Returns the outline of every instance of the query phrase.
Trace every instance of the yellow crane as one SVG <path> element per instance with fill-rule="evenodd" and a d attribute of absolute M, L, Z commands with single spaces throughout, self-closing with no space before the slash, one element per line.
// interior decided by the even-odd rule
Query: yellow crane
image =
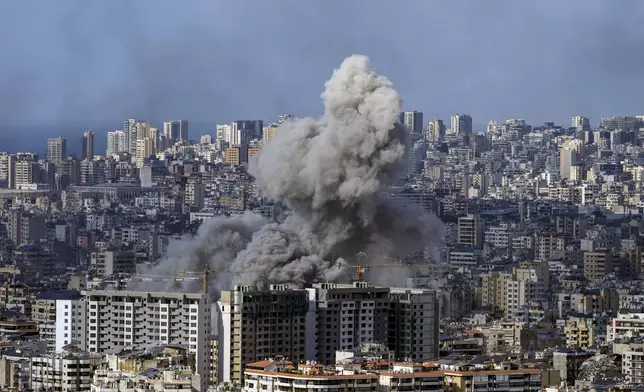
<path fill-rule="evenodd" d="M 234 270 L 218 269 L 208 269 L 201 271 L 190 271 L 182 270 L 178 273 L 181 275 L 200 275 L 202 280 L 202 292 L 207 295 L 208 280 L 210 276 L 221 274 L 232 274 L 255 273 L 261 273 L 266 272 L 266 270 L 258 269 L 259 270 L 247 269 Z"/>
<path fill-rule="evenodd" d="M 407 263 L 395 258 L 380 256 L 374 257 L 377 259 L 382 259 L 396 261 L 399 263 L 383 264 L 373 264 L 369 263 L 370 256 L 364 252 L 360 252 L 348 260 L 340 259 L 336 260 L 336 268 L 352 268 L 356 269 L 356 281 L 363 281 L 365 273 L 372 268 L 417 268 L 440 269 L 457 269 L 461 267 L 447 264 L 412 263 Z M 348 261 L 358 259 L 358 264 L 348 264 Z"/>

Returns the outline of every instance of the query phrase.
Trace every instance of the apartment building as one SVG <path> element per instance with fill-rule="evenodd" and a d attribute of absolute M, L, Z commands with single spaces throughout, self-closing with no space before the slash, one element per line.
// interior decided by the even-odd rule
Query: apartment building
<path fill-rule="evenodd" d="M 268 290 L 259 290 L 250 286 L 235 285 L 232 291 L 223 291 L 217 305 L 220 313 L 219 338 L 218 348 L 219 352 L 219 380 L 225 382 L 241 380 L 246 364 L 272 356 L 284 355 L 295 361 L 300 361 L 313 356 L 314 352 L 306 350 L 314 350 L 315 322 L 314 313 L 310 313 L 310 295 L 307 290 L 293 289 L 286 285 L 271 285 Z"/>
<path fill-rule="evenodd" d="M 482 276 L 482 306 L 494 306 L 504 310 L 506 309 L 506 295 L 507 281 L 510 276 L 510 274 L 506 272 L 502 272 L 494 271 L 495 272 L 490 272 Z"/>
<path fill-rule="evenodd" d="M 602 314 L 600 313 L 616 314 L 619 309 L 619 301 L 620 297 L 618 292 L 612 288 L 601 288 L 603 289 L 584 290 L 583 292 L 570 294 L 570 306 L 572 311 L 582 313 Z"/>
<path fill-rule="evenodd" d="M 516 370 L 498 370 L 476 371 L 444 371 L 444 391 L 449 392 L 472 391 L 494 391 L 499 392 L 522 391 L 538 391 L 542 390 L 541 383 L 541 369 L 518 369 Z"/>
<path fill-rule="evenodd" d="M 336 351 L 352 351 L 369 344 L 386 344 L 396 358 L 421 361 L 438 358 L 439 308 L 437 294 L 435 290 L 376 287 L 364 282 L 355 282 L 351 284 L 319 283 L 303 290 L 292 289 L 285 285 L 271 285 L 269 290 L 262 291 L 246 286 L 235 286 L 234 290 L 222 292 L 218 305 L 220 314 L 219 337 L 219 381 L 241 380 L 246 364 L 272 356 L 283 355 L 294 361 L 313 360 L 323 364 L 334 364 Z"/>
<path fill-rule="evenodd" d="M 607 341 L 611 342 L 620 339 L 644 335 L 644 313 L 620 313 L 609 322 L 607 329 Z"/>
<path fill-rule="evenodd" d="M 521 265 L 519 268 L 514 268 L 512 272 L 506 280 L 505 318 L 511 320 L 517 319 L 522 319 L 523 310 L 528 305 L 538 305 L 543 298 L 543 294 L 549 289 L 549 274 L 547 262 L 539 262 L 537 263 L 529 263 Z"/>
<path fill-rule="evenodd" d="M 410 363 L 394 364 L 392 369 L 381 371 L 373 370 L 362 372 L 344 372 L 313 363 L 295 365 L 289 361 L 264 360 L 247 365 L 242 392 L 273 392 L 296 389 L 303 391 L 336 391 L 355 392 L 366 391 L 399 392 L 409 391 L 424 392 L 447 391 L 451 392 L 472 391 L 487 391 L 492 390 L 501 392 L 520 391 L 541 391 L 542 370 L 528 368 L 508 370 L 500 369 L 472 371 L 464 371 L 437 369 L 428 369 L 419 364 Z"/>
<path fill-rule="evenodd" d="M 596 331 L 594 323 L 594 318 L 589 318 L 581 316 L 573 316 L 575 315 L 567 317 L 564 328 L 566 339 L 566 343 L 567 347 L 574 348 L 588 349 L 588 348 L 596 343 Z"/>
<path fill-rule="evenodd" d="M 637 350 L 627 351 L 622 353 L 622 372 L 626 377 L 626 381 L 630 383 L 636 384 L 640 384 L 644 383 L 644 350 L 640 349 L 641 350 Z"/>
<path fill-rule="evenodd" d="M 95 277 L 104 277 L 119 273 L 134 273 L 136 269 L 136 255 L 134 251 L 104 251 L 92 252 L 90 256 L 91 268 Z"/>
<path fill-rule="evenodd" d="M 42 292 L 34 302 L 32 306 L 32 318 L 38 325 L 40 335 L 40 339 L 45 341 L 49 352 L 59 352 L 66 346 L 72 344 L 81 349 L 86 350 L 86 340 L 87 326 L 85 325 L 86 315 L 86 302 L 80 292 L 73 290 L 67 290 L 65 291 L 58 291 Z"/>
<path fill-rule="evenodd" d="M 383 343 L 388 341 L 389 311 L 390 306 L 389 293 L 389 288 L 381 287 L 374 287 L 365 282 L 355 282 L 351 284 L 322 283 L 313 285 L 315 292 L 315 305 L 317 332 L 317 361 L 324 364 L 331 364 L 335 359 L 335 350 L 352 350 L 361 345 L 375 343 Z"/>
<path fill-rule="evenodd" d="M 484 226 L 478 215 L 466 215 L 468 216 L 459 217 L 457 225 L 457 243 L 460 245 L 467 245 L 477 247 L 482 247 L 484 238 Z"/>
<path fill-rule="evenodd" d="M 439 310 L 437 294 L 435 290 L 407 289 L 391 288 L 389 293 L 390 303 L 390 309 L 388 317 L 388 347 L 395 352 L 397 358 L 405 358 L 415 361 L 426 361 L 438 358 L 439 346 Z"/>
<path fill-rule="evenodd" d="M 499 353 L 503 354 L 520 352 L 522 345 L 522 340 L 523 322 L 503 322 L 480 328 L 479 329 L 483 335 L 485 352 L 490 355 Z"/>
<path fill-rule="evenodd" d="M 86 292 L 87 308 L 87 351 L 97 353 L 121 349 L 127 346 L 151 344 L 177 344 L 187 346 L 190 353 L 195 354 L 196 370 L 202 377 L 203 383 L 207 382 L 209 367 L 211 313 L 209 297 L 205 294 L 187 293 L 94 290 Z"/>
<path fill-rule="evenodd" d="M 599 250 L 592 252 L 584 252 L 583 257 L 583 269 L 584 277 L 590 280 L 601 280 L 607 275 L 613 273 L 613 256 L 611 252 L 607 250 Z"/>
<path fill-rule="evenodd" d="M 21 210 L 13 210 L 10 214 L 7 227 L 9 237 L 16 246 L 32 243 L 35 243 L 45 236 L 45 222 L 44 217 L 28 213 Z"/>
<path fill-rule="evenodd" d="M 339 374 L 317 365 L 298 365 L 298 372 L 287 370 L 288 366 L 292 365 L 291 361 L 277 362 L 269 360 L 248 364 L 244 374 L 243 392 L 273 392 L 291 390 L 297 390 L 303 392 L 339 391 L 348 392 L 365 392 L 378 390 L 378 375 L 373 373 Z"/>
<path fill-rule="evenodd" d="M 59 353 L 34 357 L 30 358 L 30 385 L 33 390 L 38 391 L 57 391 L 66 392 L 90 390 L 94 371 L 102 362 L 102 356 L 83 353 L 77 350 L 70 349 Z"/>
<path fill-rule="evenodd" d="M 324 364 L 333 364 L 336 351 L 354 350 L 363 345 L 381 343 L 387 344 L 397 359 L 428 360 L 438 357 L 438 337 L 439 307 L 437 293 L 433 290 L 375 287 L 366 282 L 355 282 L 351 284 L 319 283 L 312 286 L 311 292 L 315 299 L 315 311 L 317 334 L 316 345 L 317 361 Z"/>

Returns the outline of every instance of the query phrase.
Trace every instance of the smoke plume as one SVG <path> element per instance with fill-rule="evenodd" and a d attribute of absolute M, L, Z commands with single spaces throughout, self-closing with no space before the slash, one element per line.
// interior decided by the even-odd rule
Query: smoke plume
<path fill-rule="evenodd" d="M 436 248 L 442 234 L 442 224 L 435 216 L 425 213 L 419 208 L 397 205 L 382 192 L 403 175 L 408 131 L 398 123 L 401 99 L 387 78 L 376 74 L 370 67 L 368 57 L 354 55 L 346 59 L 327 82 L 321 96 L 325 113 L 319 118 L 302 118 L 284 122 L 278 130 L 276 138 L 265 145 L 249 164 L 249 172 L 254 178 L 261 195 L 286 203 L 291 210 L 282 223 L 269 223 L 257 214 L 247 212 L 241 216 L 213 218 L 203 223 L 195 237 L 173 243 L 166 257 L 151 273 L 162 275 L 174 274 L 181 270 L 198 271 L 206 269 L 256 271 L 235 275 L 221 274 L 214 283 L 216 291 L 240 278 L 242 283 L 263 286 L 269 283 L 287 283 L 303 285 L 315 280 L 335 280 L 342 273 L 334 264 L 338 257 L 348 259 L 362 250 L 368 254 L 402 257 L 429 248 Z"/>

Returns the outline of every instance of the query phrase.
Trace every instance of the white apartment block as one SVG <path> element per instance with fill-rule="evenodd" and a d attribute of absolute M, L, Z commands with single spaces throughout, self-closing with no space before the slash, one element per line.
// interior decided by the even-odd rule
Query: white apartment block
<path fill-rule="evenodd" d="M 333 391 L 352 392 L 365 392 L 376 391 L 378 387 L 378 375 L 373 373 L 353 374 L 340 374 L 312 375 L 271 371 L 269 372 L 257 369 L 245 371 L 245 380 L 243 392 L 274 392 L 290 390 L 301 392 L 329 392 Z"/>
<path fill-rule="evenodd" d="M 87 350 L 92 353 L 113 352 L 129 346 L 151 344 L 177 344 L 186 346 L 190 352 L 195 354 L 197 373 L 206 381 L 208 377 L 211 324 L 210 302 L 208 295 L 192 293 L 148 292 L 128 291 L 110 291 L 96 290 L 86 292 L 87 304 Z"/>
<path fill-rule="evenodd" d="M 644 351 L 627 351 L 622 353 L 622 372 L 626 377 L 626 381 L 633 384 L 640 384 L 644 383 Z"/>
<path fill-rule="evenodd" d="M 34 320 L 38 323 L 40 334 L 40 338 L 46 342 L 48 350 L 55 352 L 59 352 L 64 349 L 67 345 L 74 345 L 80 349 L 85 350 L 87 346 L 86 336 L 87 332 L 86 317 L 87 313 L 85 298 L 78 291 L 56 291 L 54 292 L 45 292 L 41 293 L 33 305 L 32 312 Z"/>
<path fill-rule="evenodd" d="M 495 248 L 502 249 L 507 249 L 513 245 L 513 239 L 518 235 L 517 230 L 515 226 L 504 223 L 497 226 L 487 228 L 484 235 L 486 243 L 492 244 Z"/>
<path fill-rule="evenodd" d="M 102 355 L 96 355 L 71 352 L 62 352 L 57 354 L 47 355 L 30 358 L 30 385 L 33 391 L 59 391 L 63 392 L 82 391 L 89 391 L 91 387 L 92 379 L 94 371 L 102 362 Z"/>
<path fill-rule="evenodd" d="M 505 314 L 506 318 L 511 320 L 517 318 L 523 319 L 523 306 L 537 304 L 543 299 L 544 291 L 549 284 L 549 277 L 547 272 L 536 268 L 515 268 L 510 276 L 506 281 L 506 296 L 505 305 L 506 303 Z"/>
<path fill-rule="evenodd" d="M 639 336 L 644 335 L 644 313 L 620 313 L 614 318 L 609 323 L 607 327 L 607 341 L 614 341 L 618 339 Z"/>

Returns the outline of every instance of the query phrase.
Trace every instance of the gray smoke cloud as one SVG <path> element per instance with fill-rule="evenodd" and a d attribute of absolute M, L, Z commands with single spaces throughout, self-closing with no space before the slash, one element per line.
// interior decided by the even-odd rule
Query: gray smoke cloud
<path fill-rule="evenodd" d="M 255 272 L 228 275 L 224 274 L 213 280 L 213 289 L 218 290 L 234 281 L 261 286 L 271 283 L 288 283 L 302 286 L 315 280 L 334 280 L 345 274 L 344 269 L 335 268 L 335 260 L 341 257 L 348 259 L 362 250 L 368 254 L 402 257 L 430 248 L 436 249 L 442 235 L 442 222 L 418 208 L 398 205 L 390 200 L 383 191 L 398 180 L 404 171 L 408 131 L 397 122 L 402 103 L 400 97 L 388 79 L 375 73 L 371 68 L 367 57 L 355 55 L 347 58 L 326 83 L 321 97 L 324 105 L 324 113 L 321 117 L 295 119 L 281 124 L 275 139 L 265 145 L 249 164 L 249 172 L 254 178 L 260 194 L 269 198 L 282 201 L 291 208 L 288 215 L 282 223 L 269 223 L 255 213 L 247 212 L 240 216 L 213 218 L 203 223 L 195 237 L 173 243 L 166 257 L 150 273 L 162 275 L 175 274 L 181 270 L 196 271 L 211 269 Z M 181 289 L 187 287 L 185 282 L 175 282 Z"/>

